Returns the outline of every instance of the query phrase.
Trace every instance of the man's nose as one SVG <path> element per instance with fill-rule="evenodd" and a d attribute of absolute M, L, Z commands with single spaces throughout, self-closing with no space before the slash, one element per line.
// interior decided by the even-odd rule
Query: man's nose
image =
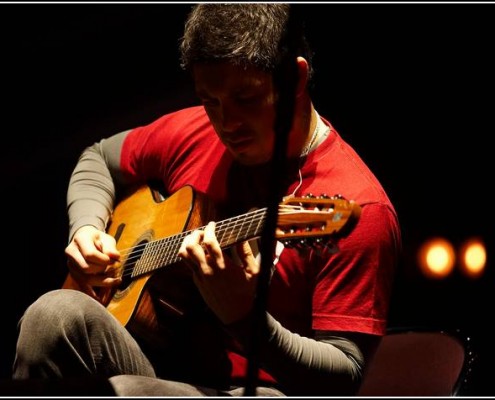
<path fill-rule="evenodd" d="M 239 114 L 235 108 L 227 104 L 222 104 L 221 119 L 222 130 L 225 132 L 234 132 L 240 127 L 242 123 Z"/>

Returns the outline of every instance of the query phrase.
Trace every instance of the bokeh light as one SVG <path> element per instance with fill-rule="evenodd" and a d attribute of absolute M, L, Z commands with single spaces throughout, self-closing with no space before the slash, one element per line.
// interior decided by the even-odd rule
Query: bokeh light
<path fill-rule="evenodd" d="M 486 247 L 483 241 L 479 238 L 469 238 L 461 246 L 459 250 L 459 267 L 461 272 L 466 276 L 470 278 L 477 278 L 484 274 L 487 258 Z"/>
<path fill-rule="evenodd" d="M 455 263 L 455 251 L 451 242 L 444 238 L 438 237 L 427 239 L 424 243 L 423 243 L 418 252 L 418 263 L 422 273 L 428 278 L 439 279 L 446 278 L 453 270 Z"/>

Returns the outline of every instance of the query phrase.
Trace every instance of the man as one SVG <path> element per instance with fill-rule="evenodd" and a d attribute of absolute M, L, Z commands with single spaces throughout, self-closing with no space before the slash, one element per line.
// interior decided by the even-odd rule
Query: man
<path fill-rule="evenodd" d="M 238 240 L 224 240 L 225 225 L 237 232 L 237 218 L 248 219 L 252 209 L 262 209 L 271 202 L 274 147 L 283 96 L 293 96 L 286 150 L 287 164 L 279 183 L 285 196 L 301 197 L 307 194 L 338 194 L 360 206 L 360 216 L 348 234 L 338 238 L 336 246 L 308 248 L 275 245 L 267 299 L 266 326 L 259 338 L 257 394 L 273 396 L 294 395 L 345 395 L 357 393 L 364 370 L 386 328 L 392 281 L 400 247 L 400 232 L 396 214 L 380 183 L 356 153 L 315 109 L 307 87 L 311 76 L 311 54 L 301 30 L 293 21 L 288 4 L 197 4 L 188 17 L 180 49 L 183 68 L 190 70 L 201 105 L 167 114 L 152 123 L 104 139 L 84 151 L 71 177 L 68 192 L 70 241 L 66 249 L 70 274 L 63 289 L 46 293 L 28 308 L 21 322 L 14 369 L 14 378 L 84 377 L 92 375 L 108 377 L 117 395 L 240 395 L 246 382 L 246 358 L 253 339 L 252 325 L 257 314 L 254 308 L 260 265 L 256 244 L 247 233 Z M 159 182 L 169 207 L 165 213 L 155 213 L 154 203 L 145 208 L 128 189 Z M 163 280 L 145 275 L 142 299 L 130 307 L 120 306 L 139 283 L 133 283 L 134 273 L 153 270 L 155 264 L 168 264 L 172 260 Z M 195 197 L 213 202 L 220 217 L 204 221 L 205 226 L 190 224 L 189 206 L 196 206 Z M 134 316 L 148 307 L 155 310 L 149 326 L 159 326 L 156 334 L 134 322 Z M 286 62 L 294 67 L 289 75 L 292 91 L 283 90 L 278 74 Z M 122 287 L 115 299 L 107 300 L 114 287 Z M 133 224 L 139 227 L 130 241 L 128 234 Z M 164 224 L 175 227 L 169 240 Z M 185 300 L 180 306 L 169 298 Z M 112 214 L 117 203 L 122 211 Z"/>

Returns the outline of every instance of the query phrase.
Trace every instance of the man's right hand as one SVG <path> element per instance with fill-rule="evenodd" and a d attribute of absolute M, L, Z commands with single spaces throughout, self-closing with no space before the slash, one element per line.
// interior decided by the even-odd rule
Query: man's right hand
<path fill-rule="evenodd" d="M 115 239 L 110 235 L 92 226 L 84 226 L 77 230 L 68 246 L 65 248 L 65 253 L 68 258 L 67 264 L 71 277 L 80 285 L 82 290 L 98 300 L 99 298 L 93 287 L 111 287 L 121 283 L 121 279 L 118 275 L 119 269 L 115 267 L 115 263 L 120 260 L 120 254 L 117 249 Z"/>

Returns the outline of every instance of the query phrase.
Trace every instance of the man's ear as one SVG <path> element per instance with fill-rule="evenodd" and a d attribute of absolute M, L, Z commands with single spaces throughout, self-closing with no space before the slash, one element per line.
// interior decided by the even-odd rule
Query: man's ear
<path fill-rule="evenodd" d="M 305 91 L 307 86 L 309 69 L 308 63 L 306 59 L 302 57 L 297 57 L 297 65 L 298 81 L 296 89 L 296 97 L 298 97 L 302 95 Z"/>

